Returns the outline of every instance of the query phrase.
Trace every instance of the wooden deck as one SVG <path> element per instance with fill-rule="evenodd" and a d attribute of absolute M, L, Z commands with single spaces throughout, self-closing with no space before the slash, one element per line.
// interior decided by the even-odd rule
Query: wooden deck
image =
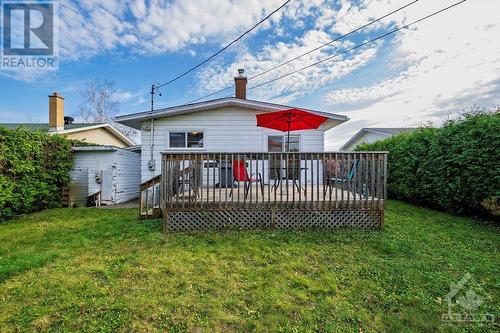
<path fill-rule="evenodd" d="M 386 204 L 387 190 L 387 152 L 275 153 L 228 153 L 180 152 L 162 154 L 162 174 L 141 185 L 141 216 L 154 217 L 161 211 L 164 217 L 164 230 L 199 230 L 229 228 L 247 229 L 260 228 L 334 227 L 352 226 L 365 227 L 380 227 L 383 222 L 383 210 Z"/>

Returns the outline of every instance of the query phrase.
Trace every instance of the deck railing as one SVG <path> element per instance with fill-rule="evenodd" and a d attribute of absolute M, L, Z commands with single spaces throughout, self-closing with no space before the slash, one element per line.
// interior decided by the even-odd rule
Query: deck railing
<path fill-rule="evenodd" d="M 160 187 L 161 175 L 158 175 L 140 184 L 140 198 L 139 205 L 140 219 L 158 218 L 161 214 L 160 203 Z"/>
<path fill-rule="evenodd" d="M 361 209 L 382 209 L 386 206 L 387 188 L 387 152 L 336 152 L 264 153 L 209 153 L 203 152 L 181 153 L 162 153 L 161 203 L 163 209 L 172 211 L 195 210 L 269 209 Z"/>

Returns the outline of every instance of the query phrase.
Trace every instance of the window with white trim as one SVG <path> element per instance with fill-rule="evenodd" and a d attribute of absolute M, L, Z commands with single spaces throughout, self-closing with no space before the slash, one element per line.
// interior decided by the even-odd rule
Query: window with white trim
<path fill-rule="evenodd" d="M 289 141 L 290 147 L 288 147 L 288 135 L 268 135 L 268 152 L 300 152 L 300 135 L 290 134 Z"/>
<path fill-rule="evenodd" d="M 204 148 L 204 132 L 198 131 L 173 131 L 169 133 L 169 148 Z"/>

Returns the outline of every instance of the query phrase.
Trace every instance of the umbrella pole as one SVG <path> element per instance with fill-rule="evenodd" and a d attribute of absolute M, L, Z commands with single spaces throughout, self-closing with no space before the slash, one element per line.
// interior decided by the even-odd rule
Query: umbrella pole
<path fill-rule="evenodd" d="M 287 144 L 287 152 L 290 152 L 290 135 L 291 119 L 291 113 L 289 113 L 288 125 L 288 129 Z"/>

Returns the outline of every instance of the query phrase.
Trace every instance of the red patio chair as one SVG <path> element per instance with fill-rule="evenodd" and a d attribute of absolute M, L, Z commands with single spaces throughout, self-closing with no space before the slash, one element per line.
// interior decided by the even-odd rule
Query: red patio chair
<path fill-rule="evenodd" d="M 245 200 L 247 197 L 252 183 L 260 183 L 261 192 L 264 197 L 264 187 L 261 174 L 257 172 L 250 176 L 246 167 L 246 162 L 243 160 L 233 160 L 232 163 L 233 181 L 238 187 L 241 181 L 244 183 L 244 188 Z M 230 196 L 232 196 L 233 190 L 233 186 L 230 192 Z M 256 178 L 252 178 L 252 176 L 256 176 Z"/>

